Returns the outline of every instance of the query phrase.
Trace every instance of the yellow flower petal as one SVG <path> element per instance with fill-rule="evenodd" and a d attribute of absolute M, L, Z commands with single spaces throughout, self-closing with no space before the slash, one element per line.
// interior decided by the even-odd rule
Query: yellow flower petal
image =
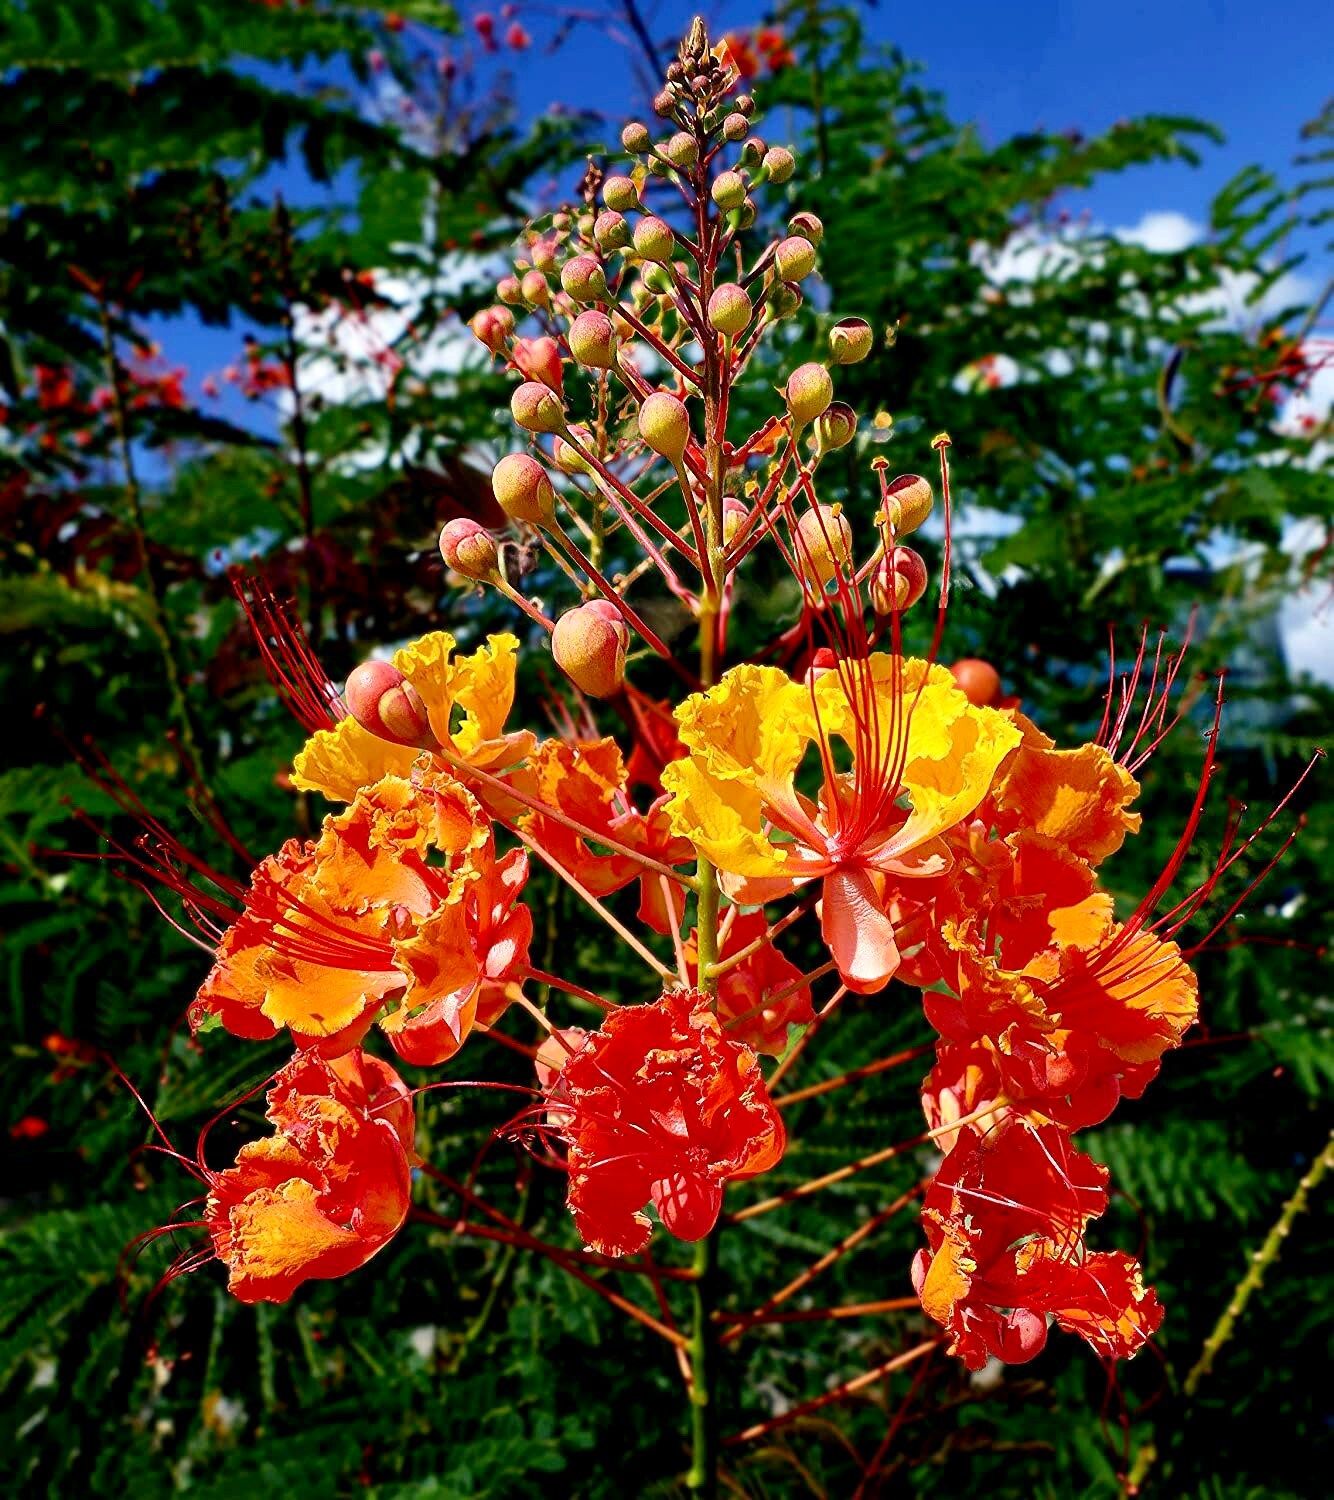
<path fill-rule="evenodd" d="M 342 720 L 332 729 L 317 731 L 298 754 L 293 765 L 292 782 L 299 790 L 318 791 L 331 801 L 351 802 L 361 787 L 378 781 L 388 774 L 407 775 L 419 752 L 411 747 L 396 745 L 375 737 L 350 717 Z"/>

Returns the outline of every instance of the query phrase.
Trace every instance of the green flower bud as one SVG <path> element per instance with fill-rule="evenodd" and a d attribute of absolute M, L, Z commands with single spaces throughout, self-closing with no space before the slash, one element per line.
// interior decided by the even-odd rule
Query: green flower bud
<path fill-rule="evenodd" d="M 711 188 L 711 196 L 715 204 L 725 212 L 739 208 L 746 198 L 747 184 L 745 177 L 738 171 L 724 171 L 714 181 Z"/>
<path fill-rule="evenodd" d="M 581 255 L 567 261 L 561 271 L 561 283 L 564 290 L 574 301 L 581 303 L 593 302 L 606 298 L 607 286 L 604 269 L 593 256 Z"/>
<path fill-rule="evenodd" d="M 631 243 L 631 233 L 629 223 L 621 213 L 610 210 L 605 210 L 598 215 L 593 228 L 593 237 L 599 248 L 606 252 L 624 248 Z"/>
<path fill-rule="evenodd" d="M 662 155 L 676 167 L 683 170 L 687 169 L 694 165 L 698 159 L 698 147 L 694 136 L 688 132 L 682 131 L 676 133 L 667 141 L 662 149 Z"/>
<path fill-rule="evenodd" d="M 742 287 L 736 284 L 727 283 L 716 287 L 708 303 L 707 314 L 710 325 L 716 330 L 729 336 L 735 336 L 741 333 L 750 322 L 753 311 L 750 297 Z"/>
<path fill-rule="evenodd" d="M 725 140 L 731 144 L 743 140 L 748 133 L 749 125 L 745 116 L 737 111 L 726 116 L 722 126 L 722 133 Z"/>
<path fill-rule="evenodd" d="M 771 147 L 764 155 L 762 165 L 769 181 L 775 184 L 781 184 L 789 180 L 794 175 L 796 163 L 792 152 L 782 147 Z"/>
<path fill-rule="evenodd" d="M 650 449 L 676 463 L 682 459 L 690 437 L 689 417 L 685 406 L 681 400 L 667 392 L 652 393 L 641 405 L 638 417 L 638 431 Z"/>
<path fill-rule="evenodd" d="M 624 176 L 610 176 L 604 181 L 602 189 L 603 201 L 607 208 L 617 212 L 625 213 L 641 207 L 638 190 L 631 178 Z"/>
<path fill-rule="evenodd" d="M 565 424 L 563 403 L 550 387 L 536 380 L 520 384 L 511 397 L 511 412 L 516 423 L 525 430 L 541 433 L 557 433 L 564 429 Z"/>
<path fill-rule="evenodd" d="M 492 472 L 492 491 L 501 508 L 510 519 L 538 526 L 550 524 L 555 515 L 555 493 L 547 472 L 539 462 L 527 454 L 515 453 L 503 457 Z M 539 387 L 552 402 L 556 399 L 546 387 Z M 519 393 L 530 388 L 521 385 Z"/>
<path fill-rule="evenodd" d="M 848 365 L 862 361 L 870 354 L 873 344 L 873 335 L 870 325 L 864 320 L 852 318 L 839 321 L 829 330 L 828 341 L 832 358 L 837 365 Z"/>
<path fill-rule="evenodd" d="M 634 228 L 633 242 L 636 253 L 648 261 L 658 263 L 670 262 L 676 240 L 672 230 L 663 220 L 655 216 L 646 216 Z"/>
<path fill-rule="evenodd" d="M 624 150 L 631 154 L 643 154 L 650 149 L 652 143 L 649 129 L 641 122 L 633 121 L 626 124 L 621 133 L 621 143 Z"/>
<path fill-rule="evenodd" d="M 899 476 L 888 485 L 886 493 L 886 520 L 897 537 L 905 536 L 918 529 L 928 518 L 933 508 L 933 496 L 931 484 L 924 477 L 909 474 Z"/>
<path fill-rule="evenodd" d="M 857 417 L 853 409 L 844 402 L 833 402 L 816 421 L 816 435 L 821 451 L 834 451 L 845 446 L 853 440 L 857 431 Z"/>
<path fill-rule="evenodd" d="M 814 214 L 807 211 L 799 211 L 790 218 L 788 227 L 791 233 L 805 238 L 813 245 L 818 247 L 823 240 L 824 232 L 822 221 Z"/>
<path fill-rule="evenodd" d="M 841 570 L 845 572 L 850 568 L 852 552 L 852 532 L 841 506 L 821 504 L 804 513 L 797 524 L 793 550 L 798 567 L 803 577 L 812 587 L 823 588 Z"/>
<path fill-rule="evenodd" d="M 779 278 L 785 282 L 796 282 L 802 280 L 814 270 L 816 259 L 815 247 L 807 240 L 798 236 L 792 236 L 782 241 L 776 249 L 774 262 Z"/>
<path fill-rule="evenodd" d="M 589 310 L 579 314 L 570 327 L 568 335 L 569 347 L 576 362 L 584 368 L 609 369 L 615 362 L 617 343 L 614 326 L 606 314 L 596 310 Z"/>
<path fill-rule="evenodd" d="M 813 362 L 802 365 L 791 373 L 786 384 L 786 400 L 795 428 L 799 430 L 811 424 L 827 410 L 833 398 L 833 387 L 831 377 L 823 365 Z"/>

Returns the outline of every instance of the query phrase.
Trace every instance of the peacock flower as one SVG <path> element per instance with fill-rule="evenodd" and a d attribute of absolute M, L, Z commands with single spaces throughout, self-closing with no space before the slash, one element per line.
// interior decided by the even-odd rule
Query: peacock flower
<path fill-rule="evenodd" d="M 860 659 L 836 659 L 833 666 L 796 683 L 777 668 L 750 665 L 734 668 L 710 691 L 689 697 L 678 711 L 679 734 L 689 754 L 662 771 L 672 826 L 720 869 L 726 893 L 745 905 L 773 900 L 814 879 L 822 879 L 822 931 L 845 985 L 864 994 L 882 989 L 898 968 L 899 954 L 887 901 L 901 882 L 943 875 L 952 863 L 944 835 L 974 812 L 986 796 L 1002 763 L 1021 741 L 1021 732 L 1002 712 L 973 706 L 944 668 L 919 660 L 880 653 Z M 813 746 L 821 785 L 814 799 L 795 786 Z"/>
<path fill-rule="evenodd" d="M 444 773 L 422 771 L 412 780 L 392 776 L 358 792 L 345 812 L 327 817 L 319 840 L 289 844 L 258 867 L 243 898 L 243 913 L 221 936 L 214 965 L 190 1008 L 191 1025 L 197 1030 L 213 1016 L 233 1034 L 262 1039 L 287 1028 L 298 1043 L 334 1055 L 357 1045 L 375 1020 L 409 1061 L 441 1061 L 457 1050 L 475 1023 L 484 986 L 504 985 L 526 961 L 532 918 L 516 901 L 527 873 L 526 856 L 517 851 L 497 863 L 490 824 L 469 791 Z"/>
<path fill-rule="evenodd" d="M 275 1134 L 240 1147 L 235 1166 L 209 1176 L 204 1218 L 217 1258 L 228 1267 L 228 1288 L 241 1302 L 286 1302 L 303 1281 L 341 1277 L 365 1265 L 394 1235 L 406 1219 L 410 1198 L 414 1113 L 410 1095 L 391 1067 L 368 1054 L 355 1050 L 334 1061 L 301 1052 L 278 1073 L 267 1095 L 267 1115 Z"/>
<path fill-rule="evenodd" d="M 784 1125 L 767 1092 L 755 1051 L 727 1036 L 704 993 L 678 989 L 653 1003 L 616 1009 L 571 1052 L 548 1092 L 568 1150 L 568 1204 L 582 1241 L 592 1249 L 615 1257 L 638 1252 L 648 1244 L 652 1224 L 643 1210 L 651 1202 L 667 1232 L 690 1242 L 707 1235 L 718 1221 L 726 1183 L 766 1171 L 780 1160 L 785 1144 Z"/>
<path fill-rule="evenodd" d="M 1164 1312 L 1153 1292 L 1144 1288 L 1136 1261 L 1120 1253 L 1090 1253 L 1084 1246 L 1084 1229 L 1105 1209 L 1107 1170 L 1074 1149 L 1061 1128 L 1014 1121 L 983 1136 L 968 1132 L 959 1139 L 924 1198 L 922 1216 L 929 1247 L 919 1252 L 912 1267 L 912 1280 L 925 1312 L 950 1334 L 950 1351 L 972 1369 L 980 1369 L 991 1356 L 1014 1364 L 1033 1358 L 1045 1346 L 1050 1316 L 1061 1329 L 1079 1334 L 1100 1354 L 1111 1359 L 1133 1355 L 1159 1327 Z"/>
<path fill-rule="evenodd" d="M 470 655 L 455 657 L 455 638 L 447 632 L 431 632 L 395 654 L 392 664 L 416 693 L 426 712 L 432 733 L 446 761 L 462 762 L 494 775 L 520 762 L 531 749 L 535 740 L 529 731 L 506 732 L 504 726 L 514 700 L 517 639 L 508 633 L 489 636 L 486 643 Z M 318 791 L 333 801 L 351 801 L 359 789 L 389 774 L 405 775 L 420 753 L 417 747 L 396 744 L 376 737 L 348 716 L 325 728 L 317 728 L 295 759 L 291 781 L 298 789 Z"/>
<path fill-rule="evenodd" d="M 742 954 L 746 955 L 719 974 L 716 983 L 717 1013 L 727 1037 L 773 1057 L 781 1057 L 788 1046 L 788 1027 L 806 1025 L 814 1019 L 811 993 L 799 969 L 783 956 L 768 936 L 768 924 L 762 911 L 739 913 L 720 940 L 718 960 L 722 965 Z M 697 934 L 693 928 L 683 950 L 691 979 L 697 975 L 698 955 Z"/>

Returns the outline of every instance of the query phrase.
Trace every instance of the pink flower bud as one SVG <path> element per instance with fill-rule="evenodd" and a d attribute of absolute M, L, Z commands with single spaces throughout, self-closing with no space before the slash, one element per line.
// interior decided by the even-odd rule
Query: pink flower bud
<path fill-rule="evenodd" d="M 632 236 L 629 225 L 623 214 L 610 210 L 604 210 L 594 221 L 593 236 L 598 246 L 605 252 L 624 248 L 630 244 Z"/>
<path fill-rule="evenodd" d="M 818 248 L 824 238 L 824 228 L 821 220 L 813 213 L 806 211 L 799 211 L 790 218 L 788 227 L 791 234 L 801 236 Z"/>
<path fill-rule="evenodd" d="M 514 317 L 506 306 L 494 306 L 480 311 L 470 320 L 469 326 L 475 337 L 493 354 L 501 353 L 515 326 Z"/>
<path fill-rule="evenodd" d="M 723 538 L 725 544 L 731 544 L 749 514 L 749 508 L 744 501 L 734 496 L 727 496 L 723 502 Z"/>
<path fill-rule="evenodd" d="M 795 172 L 795 159 L 792 152 L 782 147 L 772 147 L 763 155 L 762 166 L 768 180 L 775 184 L 781 184 L 789 180 Z"/>
<path fill-rule="evenodd" d="M 563 431 L 565 424 L 563 403 L 545 383 L 530 381 L 519 386 L 511 397 L 511 411 L 515 422 L 525 430 L 542 433 L 555 433 Z"/>
<path fill-rule="evenodd" d="M 499 280 L 496 288 L 497 296 L 501 302 L 510 305 L 517 305 L 523 301 L 522 285 L 518 277 L 513 275 L 508 275 Z"/>
<path fill-rule="evenodd" d="M 907 547 L 894 547 L 877 565 L 871 576 L 869 590 L 872 605 L 877 614 L 886 615 L 906 611 L 922 598 L 928 585 L 928 573 L 925 562 L 919 554 Z"/>
<path fill-rule="evenodd" d="M 552 637 L 553 656 L 564 673 L 582 691 L 591 697 L 602 698 L 614 695 L 624 684 L 626 650 L 629 645 L 629 632 L 616 606 L 606 600 L 597 600 L 570 609 L 557 620 Z"/>
<path fill-rule="evenodd" d="M 698 147 L 694 136 L 690 132 L 682 131 L 672 135 L 663 148 L 662 153 L 673 166 L 684 170 L 694 165 L 698 158 Z"/>
<path fill-rule="evenodd" d="M 642 122 L 632 121 L 625 125 L 621 133 L 621 143 L 624 150 L 633 155 L 642 154 L 650 149 L 652 140 L 649 130 Z"/>
<path fill-rule="evenodd" d="M 675 238 L 671 228 L 661 219 L 654 216 L 647 216 L 636 225 L 633 235 L 633 242 L 636 253 L 642 258 L 651 262 L 662 264 L 670 262 L 674 248 Z"/>
<path fill-rule="evenodd" d="M 386 661 L 370 660 L 360 664 L 347 678 L 344 696 L 353 717 L 361 726 L 376 737 L 400 744 L 427 746 L 435 743 L 425 708 L 417 692 L 398 669 Z"/>
<path fill-rule="evenodd" d="M 800 430 L 813 422 L 826 411 L 833 398 L 833 385 L 828 371 L 820 364 L 812 362 L 800 366 L 790 374 L 786 386 L 786 400 L 795 429 Z"/>
<path fill-rule="evenodd" d="M 540 236 L 532 241 L 529 251 L 533 266 L 545 274 L 552 272 L 556 267 L 557 245 L 554 236 Z"/>
<path fill-rule="evenodd" d="M 805 512 L 798 521 L 793 550 L 801 574 L 811 586 L 822 588 L 841 571 L 848 572 L 852 554 L 852 532 L 841 506 L 821 504 Z"/>
<path fill-rule="evenodd" d="M 528 454 L 516 453 L 503 457 L 492 472 L 492 489 L 498 503 L 509 518 L 536 526 L 548 525 L 555 515 L 555 494 L 550 479 L 542 465 Z M 545 387 L 535 387 L 549 399 L 553 399 Z M 520 391 L 533 388 L 525 385 Z"/>
<path fill-rule="evenodd" d="M 607 285 L 604 270 L 600 263 L 590 255 L 580 255 L 567 262 L 561 272 L 561 284 L 566 293 L 578 303 L 589 303 L 604 299 L 607 294 Z"/>
<path fill-rule="evenodd" d="M 933 507 L 933 496 L 930 483 L 923 477 L 916 475 L 900 475 L 887 486 L 886 519 L 896 536 L 904 536 L 918 529 L 930 515 Z"/>
<path fill-rule="evenodd" d="M 597 310 L 588 310 L 579 314 L 569 328 L 568 340 L 572 355 L 578 364 L 586 368 L 609 369 L 615 364 L 617 341 L 613 323 L 607 315 Z"/>
<path fill-rule="evenodd" d="M 837 365 L 848 365 L 862 361 L 870 354 L 873 344 L 873 335 L 870 325 L 863 320 L 854 318 L 840 321 L 831 328 L 828 337 L 832 358 Z"/>
<path fill-rule="evenodd" d="M 520 282 L 522 299 L 532 306 L 542 308 L 550 306 L 550 286 L 544 273 L 535 268 L 525 273 Z"/>
<path fill-rule="evenodd" d="M 744 331 L 751 319 L 753 310 L 750 297 L 740 285 L 729 283 L 717 286 L 710 298 L 707 310 L 708 320 L 714 329 L 729 336 L 735 336 Z"/>
<path fill-rule="evenodd" d="M 747 184 L 746 179 L 742 173 L 735 171 L 724 171 L 714 181 L 711 188 L 711 196 L 715 204 L 725 212 L 739 208 L 746 198 Z"/>
<path fill-rule="evenodd" d="M 602 192 L 604 204 L 608 209 L 624 213 L 641 207 L 638 190 L 630 177 L 614 175 L 608 177 L 603 184 Z"/>
<path fill-rule="evenodd" d="M 675 463 L 682 461 L 690 436 L 689 415 L 682 401 L 669 393 L 658 391 L 649 396 L 640 407 L 638 419 L 638 431 L 650 449 Z"/>
<path fill-rule="evenodd" d="M 807 240 L 799 236 L 792 236 L 780 242 L 775 253 L 774 262 L 779 278 L 786 282 L 796 282 L 802 280 L 813 271 L 816 263 L 816 248 Z"/>
<path fill-rule="evenodd" d="M 724 119 L 722 129 L 724 139 L 730 143 L 735 143 L 744 139 L 749 129 L 749 123 L 745 115 L 738 112 L 733 112 Z"/>
<path fill-rule="evenodd" d="M 518 340 L 513 351 L 514 364 L 527 380 L 540 382 L 559 395 L 563 389 L 563 364 L 558 343 L 548 335 L 535 338 Z"/>
<path fill-rule="evenodd" d="M 492 579 L 498 574 L 499 555 L 495 541 L 483 527 L 469 518 L 456 518 L 446 524 L 440 533 L 439 544 L 441 554 L 447 566 L 463 577 L 483 581 Z"/>
<path fill-rule="evenodd" d="M 816 434 L 821 451 L 834 451 L 845 446 L 853 440 L 857 431 L 857 417 L 852 407 L 842 402 L 833 402 L 816 421 Z"/>

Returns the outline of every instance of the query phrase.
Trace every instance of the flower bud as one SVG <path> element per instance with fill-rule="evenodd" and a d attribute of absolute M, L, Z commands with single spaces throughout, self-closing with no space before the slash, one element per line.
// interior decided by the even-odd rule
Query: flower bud
<path fill-rule="evenodd" d="M 550 387 L 541 382 L 527 381 L 517 388 L 511 398 L 511 412 L 516 423 L 527 431 L 542 433 L 556 433 L 562 431 L 565 425 L 563 404 Z"/>
<path fill-rule="evenodd" d="M 638 429 L 642 438 L 650 449 L 675 463 L 680 462 L 686 449 L 690 435 L 689 417 L 685 406 L 681 400 L 667 392 L 660 391 L 652 394 L 641 405 L 638 417 Z"/>
<path fill-rule="evenodd" d="M 513 315 L 507 307 L 500 305 L 480 310 L 469 322 L 470 329 L 476 338 L 493 354 L 500 354 L 514 330 L 515 322 Z"/>
<path fill-rule="evenodd" d="M 933 496 L 931 486 L 925 478 L 915 475 L 901 475 L 891 482 L 886 489 L 886 519 L 896 536 L 902 537 L 918 529 L 930 515 L 933 507 Z"/>
<path fill-rule="evenodd" d="M 806 211 L 799 211 L 790 218 L 788 226 L 791 233 L 805 238 L 813 245 L 818 247 L 824 238 L 824 228 L 821 220 L 813 213 Z"/>
<path fill-rule="evenodd" d="M 441 554 L 447 566 L 464 577 L 481 581 L 489 580 L 498 575 L 499 555 L 495 540 L 482 526 L 468 518 L 456 518 L 446 524 L 440 533 L 439 544 Z"/>
<path fill-rule="evenodd" d="M 498 299 L 503 303 L 510 305 L 516 305 L 523 301 L 522 287 L 519 278 L 513 275 L 507 275 L 498 281 L 496 289 Z"/>
<path fill-rule="evenodd" d="M 734 111 L 723 120 L 722 133 L 725 140 L 731 144 L 743 140 L 749 131 L 749 124 L 745 115 Z"/>
<path fill-rule="evenodd" d="M 766 143 L 757 136 L 752 136 L 743 143 L 739 156 L 740 165 L 745 168 L 757 168 L 762 162 L 768 148 Z"/>
<path fill-rule="evenodd" d="M 656 94 L 653 101 L 654 112 L 661 117 L 668 118 L 673 114 L 676 108 L 676 92 L 668 86 Z"/>
<path fill-rule="evenodd" d="M 672 230 L 663 220 L 655 216 L 649 216 L 642 219 L 636 226 L 633 233 L 633 241 L 635 252 L 648 262 L 666 263 L 671 260 L 675 242 Z"/>
<path fill-rule="evenodd" d="M 662 149 L 662 154 L 678 169 L 687 169 L 695 164 L 698 158 L 698 147 L 694 136 L 690 132 L 682 131 L 676 133 L 667 141 Z"/>
<path fill-rule="evenodd" d="M 801 365 L 790 374 L 786 386 L 786 400 L 795 428 L 800 429 L 810 424 L 825 412 L 833 398 L 833 387 L 831 377 L 823 365 L 811 362 Z"/>
<path fill-rule="evenodd" d="M 350 712 L 358 724 L 376 737 L 400 744 L 425 746 L 435 743 L 427 713 L 419 695 L 399 670 L 387 661 L 369 660 L 356 667 L 346 681 L 344 696 Z"/>
<path fill-rule="evenodd" d="M 555 270 L 557 249 L 554 237 L 542 236 L 534 240 L 528 249 L 533 266 L 545 274 Z"/>
<path fill-rule="evenodd" d="M 605 313 L 595 310 L 587 310 L 577 316 L 569 327 L 568 340 L 572 355 L 578 364 L 587 368 L 610 369 L 615 361 L 617 341 L 613 323 Z"/>
<path fill-rule="evenodd" d="M 492 472 L 492 489 L 498 503 L 509 518 L 537 526 L 550 524 L 555 514 L 555 493 L 549 477 L 542 465 L 528 454 L 516 453 L 503 457 Z"/>
<path fill-rule="evenodd" d="M 552 653 L 559 667 L 580 690 L 591 697 L 604 698 L 616 694 L 624 684 L 626 652 L 630 641 L 629 631 L 616 606 L 606 600 L 596 600 L 570 609 L 557 620 L 552 635 Z"/>
<path fill-rule="evenodd" d="M 919 554 L 910 548 L 898 546 L 891 549 L 875 568 L 870 579 L 869 590 L 872 606 L 878 614 L 885 615 L 906 611 L 922 598 L 928 585 L 928 573 L 925 562 Z"/>
<path fill-rule="evenodd" d="M 749 514 L 749 508 L 744 501 L 734 496 L 727 496 L 723 502 L 723 539 L 725 544 L 731 544 Z"/>
<path fill-rule="evenodd" d="M 516 342 L 513 353 L 514 364 L 527 380 L 540 382 L 559 394 L 563 391 L 563 375 L 564 369 L 559 346 L 553 338 L 545 336 L 521 339 Z"/>
<path fill-rule="evenodd" d="M 552 216 L 552 225 L 554 230 L 560 231 L 564 231 L 569 229 L 571 221 L 570 214 L 564 211 L 557 211 Z"/>
<path fill-rule="evenodd" d="M 560 279 L 562 287 L 569 296 L 579 303 L 590 303 L 603 299 L 607 294 L 607 285 L 603 266 L 590 255 L 579 255 L 566 262 L 561 271 Z"/>
<path fill-rule="evenodd" d="M 670 272 L 665 265 L 650 262 L 645 264 L 641 274 L 642 284 L 647 290 L 657 295 L 666 295 L 672 291 L 672 282 Z"/>
<path fill-rule="evenodd" d="M 621 143 L 624 150 L 631 154 L 641 154 L 649 150 L 652 144 L 650 132 L 642 122 L 632 121 L 625 125 L 621 133 Z"/>
<path fill-rule="evenodd" d="M 611 210 L 605 210 L 598 215 L 593 227 L 593 236 L 599 248 L 606 252 L 623 248 L 631 243 L 631 234 L 628 222 L 622 214 Z"/>
<path fill-rule="evenodd" d="M 537 307 L 547 307 L 550 303 L 550 288 L 545 274 L 539 270 L 534 269 L 525 273 L 520 283 L 522 299 L 531 305 Z"/>
<path fill-rule="evenodd" d="M 708 321 L 715 330 L 729 336 L 735 336 L 741 333 L 750 322 L 753 310 L 750 297 L 741 286 L 733 283 L 727 283 L 716 287 L 710 298 L 707 309 Z"/>
<path fill-rule="evenodd" d="M 775 184 L 782 184 L 791 178 L 795 171 L 795 159 L 791 151 L 782 147 L 772 147 L 764 154 L 762 165 L 768 180 Z"/>
<path fill-rule="evenodd" d="M 558 436 L 554 439 L 553 456 L 557 467 L 564 473 L 571 475 L 591 472 L 590 466 L 572 444 L 562 437 Z M 584 449 L 592 450 L 593 442 L 591 434 L 586 425 L 574 424 L 569 428 L 571 438 L 577 441 Z"/>
<path fill-rule="evenodd" d="M 741 113 L 743 117 L 748 119 L 754 114 L 756 106 L 752 96 L 743 93 L 737 96 L 734 102 L 736 110 Z"/>
<path fill-rule="evenodd" d="M 799 236 L 792 236 L 782 241 L 776 249 L 774 262 L 779 278 L 786 282 L 795 282 L 803 279 L 813 271 L 816 263 L 816 248 L 807 240 Z"/>
<path fill-rule="evenodd" d="M 873 344 L 873 334 L 870 326 L 864 319 L 849 318 L 836 323 L 829 331 L 828 340 L 832 358 L 837 365 L 849 365 L 862 361 L 870 354 Z"/>
<path fill-rule="evenodd" d="M 840 506 L 821 504 L 803 514 L 797 524 L 793 551 L 802 577 L 813 587 L 822 588 L 841 570 L 849 570 L 852 553 L 852 534 L 850 525 Z"/>
<path fill-rule="evenodd" d="M 976 707 L 994 706 L 1001 698 L 1002 686 L 999 674 L 994 666 L 985 660 L 973 658 L 965 658 L 954 663 L 950 668 L 956 682 L 971 704 Z"/>
<path fill-rule="evenodd" d="M 753 200 L 747 199 L 735 212 L 735 222 L 737 230 L 744 231 L 753 227 L 757 217 L 757 210 Z"/>
<path fill-rule="evenodd" d="M 736 171 L 725 171 L 716 178 L 711 187 L 711 196 L 714 203 L 725 212 L 739 208 L 746 198 L 747 184 L 744 175 Z"/>
<path fill-rule="evenodd" d="M 603 182 L 602 193 L 604 203 L 608 209 L 623 213 L 641 207 L 638 190 L 631 178 L 624 176 L 610 176 Z"/>
<path fill-rule="evenodd" d="M 816 421 L 816 434 L 821 452 L 834 451 L 845 446 L 853 440 L 857 431 L 857 416 L 851 406 L 842 402 L 833 402 Z"/>
<path fill-rule="evenodd" d="M 799 287 L 790 283 L 776 282 L 770 290 L 769 299 L 773 319 L 780 319 L 794 316 L 802 305 L 803 297 Z"/>

